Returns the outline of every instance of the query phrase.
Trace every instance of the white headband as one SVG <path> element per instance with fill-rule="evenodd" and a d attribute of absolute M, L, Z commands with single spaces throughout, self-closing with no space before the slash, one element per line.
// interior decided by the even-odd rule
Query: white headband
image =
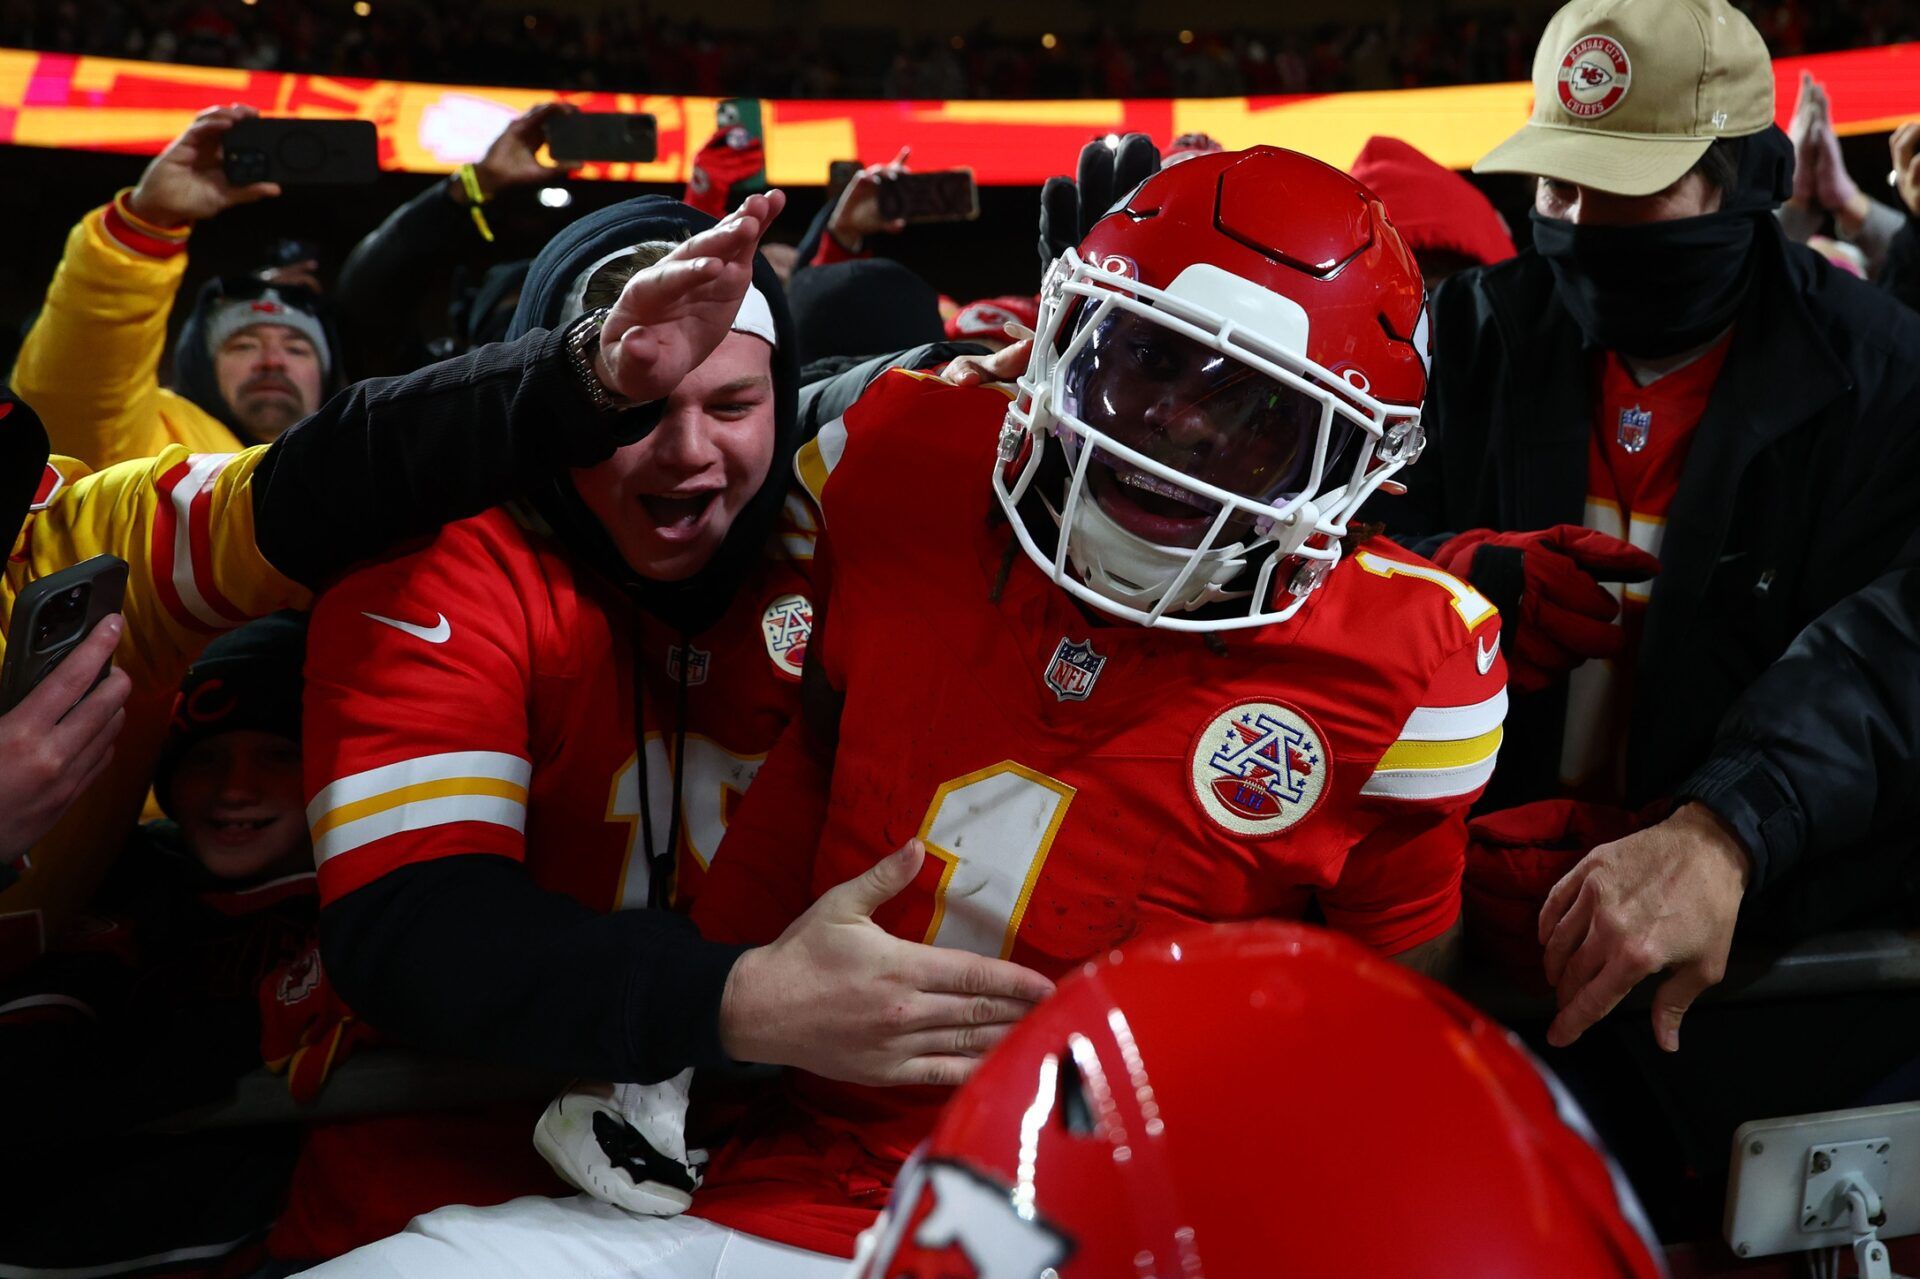
<path fill-rule="evenodd" d="M 757 286 L 750 284 L 730 327 L 732 331 L 744 333 L 761 338 L 777 350 L 778 340 L 770 303 Z M 635 245 L 613 250 L 590 264 L 579 273 L 568 293 L 555 327 L 563 328 L 585 313 L 584 295 L 594 275 L 607 264 L 632 252 Z"/>
<path fill-rule="evenodd" d="M 732 331 L 744 333 L 761 338 L 777 350 L 778 342 L 773 315 L 768 300 L 756 286 L 750 284 L 731 326 Z"/>

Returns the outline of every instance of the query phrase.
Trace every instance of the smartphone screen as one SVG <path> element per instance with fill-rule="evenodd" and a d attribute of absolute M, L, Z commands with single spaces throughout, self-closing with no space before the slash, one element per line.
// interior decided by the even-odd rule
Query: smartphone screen
<path fill-rule="evenodd" d="M 875 192 L 880 215 L 889 220 L 903 220 L 909 223 L 969 220 L 979 217 L 977 189 L 971 169 L 903 173 L 882 181 Z"/>
<path fill-rule="evenodd" d="M 561 161 L 649 163 L 658 158 L 657 117 L 642 113 L 599 113 L 575 112 L 555 115 L 546 121 L 546 134 L 549 153 L 554 160 Z"/>

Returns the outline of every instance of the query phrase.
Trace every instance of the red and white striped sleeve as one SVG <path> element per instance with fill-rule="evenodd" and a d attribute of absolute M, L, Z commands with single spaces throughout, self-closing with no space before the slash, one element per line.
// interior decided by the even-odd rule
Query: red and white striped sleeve
<path fill-rule="evenodd" d="M 522 861 L 531 769 L 527 716 L 532 678 L 525 604 L 470 522 L 452 525 L 424 550 L 358 570 L 322 595 L 309 630 L 303 729 L 309 822 L 323 903 L 331 902 L 402 865 L 450 855 L 486 852 Z"/>

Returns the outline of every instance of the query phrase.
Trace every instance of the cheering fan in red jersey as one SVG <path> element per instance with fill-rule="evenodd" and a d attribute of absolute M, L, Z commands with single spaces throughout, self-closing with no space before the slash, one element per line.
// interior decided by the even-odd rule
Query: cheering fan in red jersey
<path fill-rule="evenodd" d="M 800 943 L 793 921 L 838 912 L 849 936 L 867 928 L 1060 976 L 1119 944 L 1220 921 L 1318 918 L 1381 953 L 1427 969 L 1444 965 L 1457 935 L 1467 809 L 1492 773 L 1507 696 L 1495 611 L 1478 592 L 1353 523 L 1361 503 L 1418 454 L 1426 365 L 1421 276 L 1378 201 L 1350 177 L 1301 155 L 1259 148 L 1196 157 L 1147 180 L 1058 262 L 1043 287 L 1036 338 L 988 358 L 988 372 L 1024 369 L 1013 401 L 968 363 L 943 378 L 889 372 L 800 453 L 797 470 L 823 512 L 800 722 L 789 726 L 732 818 L 695 906 L 695 923 L 712 940 L 763 945 L 740 962 L 746 988 L 759 961 Z M 604 1204 L 525 1199 L 485 1215 L 446 1209 L 354 1258 L 360 1272 L 590 1271 L 652 1276 L 837 1275 L 950 1090 L 849 1083 L 791 1071 L 714 1154 L 686 1217 L 631 1218 Z M 1002 1001 L 982 998 L 980 1046 L 994 1042 Z M 796 1010 L 834 992 L 793 989 Z M 636 1107 L 633 1128 L 648 1131 L 658 1116 Z M 778 1008 L 755 1032 L 781 1034 Z"/>

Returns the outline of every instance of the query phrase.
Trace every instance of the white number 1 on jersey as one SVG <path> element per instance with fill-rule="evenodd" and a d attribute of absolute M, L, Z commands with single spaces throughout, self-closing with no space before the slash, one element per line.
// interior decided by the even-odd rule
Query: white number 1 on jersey
<path fill-rule="evenodd" d="M 1008 958 L 1034 887 L 1075 793 L 1074 788 L 1010 760 L 943 783 L 936 791 L 918 833 L 932 856 L 944 863 L 925 942 L 993 957 Z"/>

